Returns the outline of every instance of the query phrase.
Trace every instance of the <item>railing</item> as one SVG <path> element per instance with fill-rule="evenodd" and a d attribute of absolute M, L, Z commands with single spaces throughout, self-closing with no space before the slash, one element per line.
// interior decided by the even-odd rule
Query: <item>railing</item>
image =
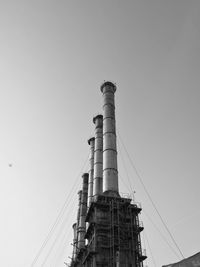
<path fill-rule="evenodd" d="M 120 192 L 120 196 L 123 198 L 125 198 L 129 199 L 134 200 L 134 194 L 126 193 Z"/>
<path fill-rule="evenodd" d="M 140 208 L 141 210 L 142 206 L 140 202 L 136 202 L 135 200 L 135 196 L 134 193 L 126 193 L 120 192 L 120 195 L 122 198 L 131 199 L 131 204 L 135 205 L 139 208 Z"/>

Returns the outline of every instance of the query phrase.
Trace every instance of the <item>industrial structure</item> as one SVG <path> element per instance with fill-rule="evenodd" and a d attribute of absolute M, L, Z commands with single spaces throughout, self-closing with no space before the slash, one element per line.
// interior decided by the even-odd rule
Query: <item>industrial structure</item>
<path fill-rule="evenodd" d="M 133 203 L 131 198 L 127 198 L 121 197 L 119 193 L 118 182 L 117 153 L 116 138 L 115 115 L 115 105 L 114 98 L 116 87 L 112 82 L 104 82 L 101 87 L 101 91 L 103 95 L 103 115 L 98 115 L 92 119 L 95 126 L 94 137 L 89 139 L 88 143 L 90 147 L 90 168 L 89 173 L 84 173 L 82 176 L 83 181 L 82 188 L 78 193 L 78 206 L 77 219 L 73 226 L 74 235 L 73 242 L 73 251 L 70 266 L 75 267 L 142 267 L 146 256 L 142 251 L 140 233 L 143 229 L 142 225 L 139 221 L 139 213 L 142 211 L 140 205 Z"/>
<path fill-rule="evenodd" d="M 163 267 L 200 267 L 200 251 L 199 253 L 195 253 L 197 254 L 191 256 L 176 263 L 171 264 L 162 266 Z"/>

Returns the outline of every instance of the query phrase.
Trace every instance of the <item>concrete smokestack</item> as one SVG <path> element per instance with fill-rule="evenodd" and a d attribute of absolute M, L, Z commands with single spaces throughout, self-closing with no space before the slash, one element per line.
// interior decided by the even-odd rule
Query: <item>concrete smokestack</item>
<path fill-rule="evenodd" d="M 101 86 L 101 90 L 103 94 L 103 190 L 104 194 L 107 194 L 111 196 L 119 196 L 118 189 L 118 181 L 117 158 L 116 138 L 115 119 L 115 109 L 114 94 L 116 90 L 116 86 L 110 82 L 106 82 Z"/>
<path fill-rule="evenodd" d="M 93 186 L 94 170 L 94 154 L 95 138 L 93 137 L 88 140 L 88 144 L 90 145 L 90 156 L 89 160 L 90 164 L 89 177 L 88 196 L 88 206 L 90 206 L 91 201 L 92 203 L 93 193 Z"/>
<path fill-rule="evenodd" d="M 103 117 L 102 115 L 98 115 L 92 119 L 95 125 L 95 142 L 94 161 L 94 187 L 93 192 L 94 198 L 95 198 L 103 192 Z"/>
<path fill-rule="evenodd" d="M 85 244 L 85 238 L 84 238 L 86 231 L 86 222 L 85 222 L 87 211 L 87 207 L 88 189 L 88 178 L 89 174 L 88 173 L 84 173 L 82 176 L 83 180 L 82 187 L 82 194 L 81 198 L 80 213 L 80 218 L 78 230 L 78 247 L 79 249 L 84 248 Z"/>

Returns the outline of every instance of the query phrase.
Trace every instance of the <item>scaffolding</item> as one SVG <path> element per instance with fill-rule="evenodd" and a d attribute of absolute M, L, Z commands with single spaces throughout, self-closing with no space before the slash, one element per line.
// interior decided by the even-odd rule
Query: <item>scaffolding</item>
<path fill-rule="evenodd" d="M 100 195 L 95 201 L 91 203 L 87 212 L 86 221 L 88 225 L 85 238 L 87 240 L 85 248 L 80 250 L 71 265 L 71 266 L 97 267 L 143 267 L 143 262 L 146 258 L 146 255 L 142 252 L 141 245 L 140 233 L 143 229 L 143 225 L 139 221 L 138 215 L 141 211 L 141 207 L 136 204 L 132 204 L 130 199 L 125 198 Z"/>

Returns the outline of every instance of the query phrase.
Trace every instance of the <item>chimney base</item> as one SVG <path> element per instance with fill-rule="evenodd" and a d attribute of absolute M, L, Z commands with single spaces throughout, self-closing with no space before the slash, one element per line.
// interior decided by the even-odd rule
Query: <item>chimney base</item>
<path fill-rule="evenodd" d="M 107 190 L 108 191 L 104 191 L 102 195 L 112 197 L 121 198 L 121 197 L 117 191 Z"/>

